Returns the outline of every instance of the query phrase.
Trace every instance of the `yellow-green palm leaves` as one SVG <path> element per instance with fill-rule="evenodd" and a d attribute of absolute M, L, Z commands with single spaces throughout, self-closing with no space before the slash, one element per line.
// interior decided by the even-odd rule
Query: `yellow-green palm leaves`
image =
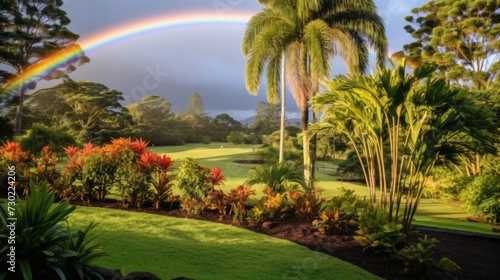
<path fill-rule="evenodd" d="M 431 171 L 436 164 L 459 164 L 459 156 L 476 151 L 484 153 L 495 152 L 494 144 L 498 136 L 494 116 L 488 109 L 478 106 L 471 95 L 451 87 L 444 79 L 432 78 L 435 67 L 423 66 L 415 69 L 412 74 L 405 73 L 405 64 L 401 64 L 393 69 L 382 68 L 370 77 L 340 77 L 332 81 L 328 86 L 329 92 L 315 97 L 312 102 L 315 110 L 320 110 L 324 115 L 324 121 L 313 128 L 333 127 L 347 135 L 357 154 L 365 176 L 372 203 L 387 209 L 391 220 L 402 215 L 405 229 L 409 227 L 419 203 L 421 195 Z"/>
<path fill-rule="evenodd" d="M 302 128 L 305 132 L 308 126 L 309 106 L 309 100 L 316 95 L 321 81 L 330 77 L 331 73 L 331 61 L 336 55 L 345 61 L 350 74 L 358 74 L 365 71 L 368 64 L 369 48 L 374 49 L 377 56 L 377 64 L 383 66 L 387 51 L 387 40 L 383 23 L 381 19 L 376 12 L 376 8 L 372 0 L 359 1 L 351 0 L 336 1 L 318 0 L 291 0 L 287 1 L 273 0 L 259 1 L 263 6 L 262 11 L 253 16 L 248 23 L 243 40 L 242 49 L 243 54 L 248 58 L 245 70 L 245 81 L 247 90 L 254 95 L 258 93 L 261 75 L 266 71 L 267 97 L 269 102 L 277 103 L 279 98 L 278 90 L 282 55 L 286 53 L 287 75 L 289 86 L 302 115 Z M 310 175 L 312 168 L 311 158 L 309 152 L 309 140 L 304 132 L 304 161 L 306 181 L 310 184 L 311 180 Z"/>

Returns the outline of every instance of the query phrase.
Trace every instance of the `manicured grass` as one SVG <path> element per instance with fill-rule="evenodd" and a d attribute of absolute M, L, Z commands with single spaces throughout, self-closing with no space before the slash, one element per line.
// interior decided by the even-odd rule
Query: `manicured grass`
<path fill-rule="evenodd" d="M 257 165 L 253 164 L 242 164 L 233 162 L 236 160 L 251 159 L 255 158 L 254 153 L 261 147 L 258 145 L 237 145 L 226 143 L 214 143 L 212 144 L 189 144 L 181 146 L 157 147 L 152 147 L 152 151 L 162 154 L 166 154 L 176 161 L 175 166 L 179 166 L 182 161 L 189 157 L 194 158 L 199 161 L 202 165 L 209 167 L 215 166 L 223 169 L 224 174 L 227 179 L 223 186 L 217 186 L 222 190 L 227 191 L 238 186 L 238 185 L 243 184 L 248 177 L 249 171 Z M 339 194 L 339 189 L 342 187 L 362 192 L 367 188 L 362 184 L 338 181 L 336 177 L 325 174 L 326 172 L 320 170 L 317 174 L 318 178 L 317 187 L 324 190 L 323 195 L 329 197 Z M 325 162 L 317 163 L 322 167 L 334 167 L 333 164 Z M 257 195 L 261 196 L 263 187 L 258 187 Z"/>
<path fill-rule="evenodd" d="M 205 279 L 358 279 L 380 279 L 363 270 L 337 259 L 285 240 L 274 238 L 228 225 L 149 214 L 101 208 L 79 207 L 71 215 L 69 220 L 72 230 L 83 229 L 90 221 L 99 222 L 98 229 L 101 233 L 99 240 L 110 255 L 97 260 L 97 265 L 120 270 L 125 274 L 135 271 L 147 271 L 157 274 L 162 280 L 183 276 L 200 280 Z"/>

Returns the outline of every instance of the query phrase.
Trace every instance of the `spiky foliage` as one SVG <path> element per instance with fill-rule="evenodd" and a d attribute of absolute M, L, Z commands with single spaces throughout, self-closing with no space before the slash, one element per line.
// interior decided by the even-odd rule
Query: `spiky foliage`
<path fill-rule="evenodd" d="M 300 187 L 306 189 L 307 187 L 304 177 L 301 171 L 298 167 L 290 165 L 284 162 L 268 165 L 270 166 L 262 165 L 258 166 L 250 171 L 250 177 L 246 180 L 245 184 L 252 185 L 259 184 L 263 184 L 274 192 L 281 194 L 294 189 L 298 189 Z"/>
<path fill-rule="evenodd" d="M 0 246 L 2 269 L 0 273 L 0 280 L 12 273 L 15 279 L 89 279 L 99 277 L 89 264 L 96 258 L 103 255 L 99 245 L 92 238 L 88 239 L 91 235 L 92 225 L 82 232 L 71 233 L 65 224 L 70 213 L 75 210 L 76 206 L 70 206 L 68 201 L 54 205 L 54 193 L 48 194 L 45 184 L 37 186 L 32 182 L 30 186 L 31 192 L 24 201 L 17 199 L 14 213 L 11 206 L 7 208 L 0 204 L 0 218 L 1 222 L 0 235 Z M 15 240 L 15 261 L 17 265 L 15 273 L 7 271 L 6 265 L 9 258 L 8 254 L 13 246 L 12 240 Z M 15 239 L 10 238 L 12 234 L 11 229 L 7 225 L 12 224 L 12 217 L 18 218 L 15 222 Z"/>
<path fill-rule="evenodd" d="M 378 204 L 382 208 L 388 208 L 389 221 L 394 220 L 403 212 L 403 226 L 408 230 L 419 203 L 424 188 L 434 166 L 438 164 L 458 164 L 459 156 L 472 152 L 495 153 L 494 143 L 498 141 L 498 131 L 494 116 L 487 106 L 478 106 L 470 95 L 452 87 L 442 78 L 432 78 L 435 68 L 428 66 L 422 66 L 414 70 L 413 74 L 406 74 L 404 62 L 393 69 L 385 68 L 370 77 L 340 77 L 329 83 L 329 93 L 318 96 L 313 100 L 313 106 L 324 113 L 325 122 L 314 128 L 333 127 L 346 134 L 355 149 L 369 189 L 372 204 Z M 377 188 L 381 190 L 377 199 Z M 400 211 L 401 205 L 405 209 Z"/>
<path fill-rule="evenodd" d="M 253 16 L 248 23 L 243 40 L 242 49 L 243 54 L 248 58 L 245 71 L 245 81 L 247 90 L 253 94 L 258 93 L 261 75 L 266 72 L 267 94 L 268 100 L 275 104 L 278 100 L 278 87 L 280 78 L 282 54 L 287 53 L 286 60 L 288 81 L 295 100 L 302 114 L 302 130 L 307 131 L 309 120 L 308 101 L 317 93 L 320 80 L 330 77 L 331 71 L 330 64 L 333 57 L 338 56 L 344 60 L 351 74 L 361 73 L 366 69 L 368 62 L 368 46 L 376 51 L 378 65 L 384 65 L 387 49 L 387 41 L 382 20 L 377 14 L 374 2 L 370 0 L 364 1 L 345 1 L 299 0 L 285 1 L 271 0 L 258 2 L 263 5 L 262 11 Z M 308 135 L 303 134 L 304 172 L 307 183 L 312 186 L 311 175 L 314 163 L 311 159 L 310 152 L 314 155 L 314 151 L 310 151 Z"/>

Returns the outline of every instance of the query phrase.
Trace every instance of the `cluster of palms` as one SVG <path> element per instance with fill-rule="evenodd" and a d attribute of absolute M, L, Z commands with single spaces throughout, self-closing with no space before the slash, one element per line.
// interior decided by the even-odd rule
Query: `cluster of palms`
<path fill-rule="evenodd" d="M 243 41 L 243 54 L 248 57 L 245 71 L 246 87 L 250 93 L 258 93 L 261 74 L 266 73 L 267 97 L 270 102 L 277 102 L 279 98 L 278 85 L 284 97 L 284 78 L 280 79 L 286 69 L 289 86 L 302 115 L 304 176 L 309 189 L 313 189 L 315 153 L 315 136 L 309 125 L 309 108 L 311 104 L 324 115 L 325 123 L 313 126 L 315 131 L 327 127 L 344 134 L 348 137 L 357 155 L 369 189 L 372 204 L 388 210 L 388 220 L 396 220 L 402 211 L 404 228 L 408 229 L 419 203 L 422 192 L 434 166 L 440 164 L 458 165 L 461 158 L 482 154 L 495 153 L 495 144 L 498 140 L 497 122 L 489 109 L 479 106 L 471 93 L 464 93 L 451 87 L 445 79 L 433 78 L 436 68 L 428 65 L 417 65 L 412 74 L 406 74 L 404 58 L 394 69 L 383 68 L 387 55 L 387 40 L 382 20 L 378 15 L 373 1 L 338 1 L 304 0 L 276 1 L 257 1 L 263 5 L 264 9 L 250 19 Z M 340 56 L 346 63 L 350 77 L 340 77 L 329 82 L 331 61 L 334 56 Z M 369 47 L 375 51 L 377 58 L 378 74 L 371 77 L 360 76 L 368 66 Z M 317 95 L 322 86 L 326 84 L 326 94 Z M 316 122 L 315 110 L 312 122 Z M 404 211 L 399 209 L 403 201 Z M 376 188 L 381 191 L 377 197 Z"/>
<path fill-rule="evenodd" d="M 246 86 L 249 92 L 256 94 L 259 89 L 260 77 L 265 71 L 267 86 L 267 97 L 269 102 L 277 103 L 279 99 L 279 92 L 280 76 L 286 69 L 281 66 L 286 64 L 287 75 L 290 88 L 302 116 L 301 122 L 303 131 L 307 131 L 309 122 L 309 102 L 319 91 L 321 81 L 329 78 L 331 73 L 330 64 L 333 57 L 340 56 L 346 63 L 350 74 L 355 75 L 362 73 L 368 66 L 369 46 L 376 51 L 378 65 L 383 66 L 386 55 L 388 45 L 383 22 L 377 13 L 374 1 L 337 1 L 303 0 L 279 1 L 257 1 L 264 6 L 263 10 L 250 19 L 244 36 L 242 49 L 244 54 L 248 59 L 245 70 Z M 304 176 L 309 187 L 313 185 L 315 155 L 314 146 L 315 142 L 314 137 L 311 142 L 307 133 L 303 133 Z M 284 92 L 284 79 L 281 83 Z"/>

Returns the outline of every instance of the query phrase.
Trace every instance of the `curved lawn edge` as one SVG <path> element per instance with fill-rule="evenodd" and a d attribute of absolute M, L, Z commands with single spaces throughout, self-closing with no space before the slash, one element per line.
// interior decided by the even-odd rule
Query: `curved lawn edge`
<path fill-rule="evenodd" d="M 120 269 L 123 275 L 134 271 L 147 271 L 155 274 L 162 279 L 170 279 L 182 276 L 199 280 L 206 279 L 372 279 L 381 279 L 366 271 L 346 262 L 289 241 L 276 238 L 228 225 L 209 222 L 112 209 L 88 207 L 78 207 L 70 216 L 69 221 L 72 231 L 81 230 L 90 222 L 97 222 L 98 240 L 109 255 L 99 259 L 94 264 L 112 269 Z"/>

